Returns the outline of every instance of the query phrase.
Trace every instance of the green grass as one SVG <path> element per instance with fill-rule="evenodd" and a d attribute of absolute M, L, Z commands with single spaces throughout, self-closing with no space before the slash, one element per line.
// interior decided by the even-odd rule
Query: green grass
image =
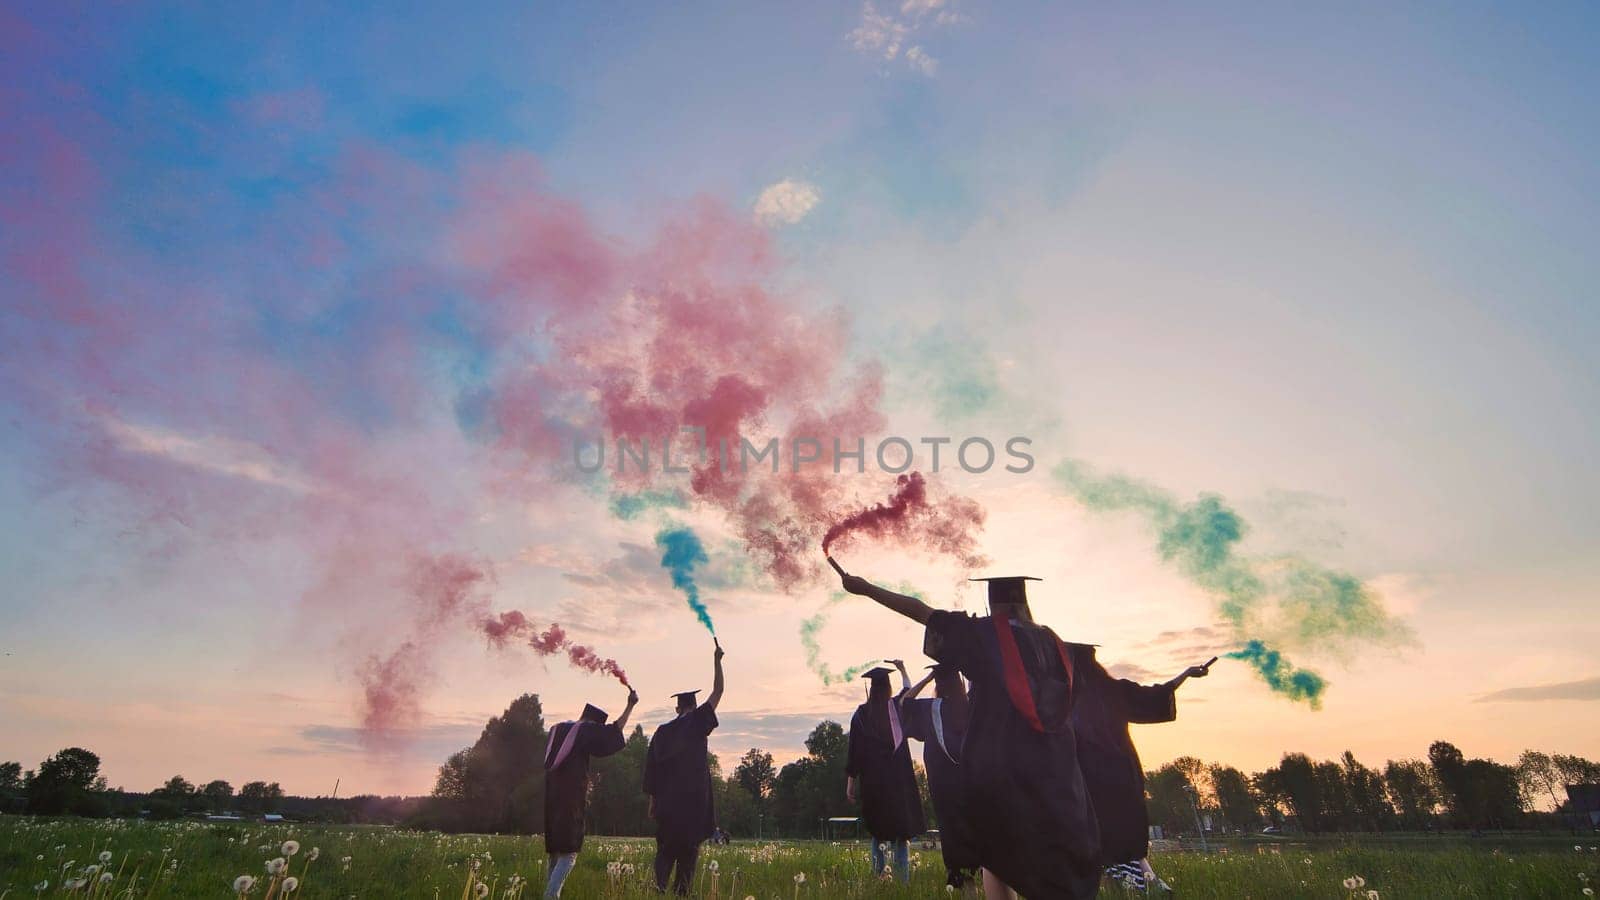
<path fill-rule="evenodd" d="M 531 881 L 519 896 L 539 897 L 546 866 L 538 837 L 453 836 L 378 828 L 46 819 L 0 816 L 0 895 L 9 900 L 34 896 L 33 885 L 48 879 L 47 896 L 60 896 L 63 883 L 108 850 L 115 882 L 96 897 L 229 897 L 233 880 L 241 874 L 265 876 L 264 862 L 280 855 L 284 840 L 298 840 L 302 849 L 292 860 L 292 873 L 303 878 L 299 898 L 460 898 L 476 859 L 478 875 L 498 898 L 504 896 L 513 875 Z M 1584 882 L 1600 885 L 1600 852 L 1574 849 L 1572 842 L 1507 836 L 1474 840 L 1442 838 L 1252 842 L 1231 844 L 1225 853 L 1157 853 L 1151 861 L 1182 898 L 1345 898 L 1342 880 L 1359 874 L 1382 898 L 1582 897 Z M 868 877 L 865 843 L 767 842 L 705 849 L 696 895 L 713 897 L 708 862 L 716 861 L 715 897 L 778 900 L 867 897 L 900 898 L 943 896 L 943 870 L 936 851 L 915 851 L 911 885 L 888 884 Z M 564 894 L 567 899 L 654 897 L 648 885 L 653 843 L 645 839 L 590 838 Z M 1119 889 L 1107 888 L 1102 897 L 1126 896 Z M 313 846 L 320 854 L 303 873 Z M 251 896 L 263 897 L 266 878 Z"/>

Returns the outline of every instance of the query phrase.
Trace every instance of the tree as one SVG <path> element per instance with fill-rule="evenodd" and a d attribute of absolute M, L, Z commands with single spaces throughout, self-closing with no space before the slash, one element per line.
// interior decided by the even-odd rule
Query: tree
<path fill-rule="evenodd" d="M 152 793 L 162 795 L 177 800 L 185 799 L 194 793 L 196 787 L 180 775 L 176 775 L 167 780 L 164 785 Z"/>
<path fill-rule="evenodd" d="M 746 790 L 753 799 L 759 802 L 765 800 L 770 791 L 776 775 L 773 754 L 752 747 L 741 759 L 734 772 L 734 780 Z"/>
<path fill-rule="evenodd" d="M 1504 829 L 1517 825 L 1524 808 L 1515 768 L 1485 759 L 1471 759 L 1466 762 L 1466 773 L 1470 803 L 1469 813 L 1471 824 L 1477 828 L 1490 827 Z"/>
<path fill-rule="evenodd" d="M 199 792 L 205 797 L 215 811 L 221 811 L 226 808 L 234 793 L 233 788 L 229 782 L 220 779 L 209 782 Z"/>
<path fill-rule="evenodd" d="M 1434 773 L 1429 764 L 1421 760 L 1390 760 L 1384 768 L 1384 780 L 1389 798 L 1399 817 L 1402 827 L 1418 829 L 1431 825 L 1440 803 L 1440 796 Z"/>
<path fill-rule="evenodd" d="M 13 761 L 8 761 L 0 764 L 0 797 L 8 798 L 20 795 L 23 787 L 21 763 Z"/>
<path fill-rule="evenodd" d="M 465 748 L 454 753 L 440 766 L 433 792 L 433 797 L 449 800 L 461 800 L 466 798 L 468 786 L 468 770 L 470 766 L 471 748 Z"/>
<path fill-rule="evenodd" d="M 37 814 L 59 814 L 98 815 L 105 811 L 106 803 L 101 795 L 105 789 L 104 781 L 99 775 L 100 757 L 86 749 L 74 747 L 64 749 L 42 762 L 26 786 L 28 797 L 28 811 Z"/>
<path fill-rule="evenodd" d="M 1556 754 L 1551 757 L 1553 766 L 1559 779 L 1563 785 L 1589 784 L 1600 783 L 1600 764 L 1579 756 Z"/>
<path fill-rule="evenodd" d="M 591 764 L 591 783 L 587 816 L 590 829 L 596 834 L 617 835 L 645 835 L 653 832 L 653 826 L 648 814 L 648 797 L 643 792 L 643 775 L 649 744 L 642 727 L 636 725 L 629 736 L 622 751 L 611 756 L 593 760 Z M 712 780 L 718 780 L 714 771 Z"/>
<path fill-rule="evenodd" d="M 268 783 L 260 781 L 253 781 L 245 784 L 240 790 L 238 796 L 240 806 L 242 810 L 258 814 L 275 812 L 279 809 L 284 793 L 277 782 Z"/>
<path fill-rule="evenodd" d="M 1234 828 L 1241 830 L 1255 830 L 1261 818 L 1261 803 L 1248 776 L 1238 769 L 1223 765 L 1211 765 L 1208 770 L 1217 805 L 1224 821 Z"/>
<path fill-rule="evenodd" d="M 793 836 L 816 835 L 819 819 L 850 814 L 851 806 L 845 798 L 846 767 L 848 752 L 848 737 L 842 726 L 832 720 L 818 723 L 806 740 L 807 756 L 784 766 L 775 777 L 769 797 L 769 807 L 776 831 Z"/>
<path fill-rule="evenodd" d="M 541 700 L 533 693 L 515 698 L 502 715 L 489 719 L 474 746 L 452 754 L 440 768 L 432 797 L 410 820 L 414 826 L 456 832 L 466 831 L 529 834 L 542 830 L 544 786 L 542 763 L 548 737 L 543 721 Z"/>
<path fill-rule="evenodd" d="M 1428 755 L 1440 793 L 1441 800 L 1448 808 L 1454 827 L 1464 827 L 1471 824 L 1469 809 L 1472 804 L 1469 792 L 1464 754 L 1452 744 L 1445 741 L 1437 741 L 1429 746 Z"/>
<path fill-rule="evenodd" d="M 1341 757 L 1341 764 L 1345 791 L 1352 820 L 1349 824 L 1356 830 L 1382 831 L 1394 818 L 1394 812 L 1388 803 L 1382 775 L 1356 760 L 1348 749 Z"/>
<path fill-rule="evenodd" d="M 1562 781 L 1551 757 L 1547 754 L 1530 749 L 1524 751 L 1519 757 L 1516 765 L 1517 779 L 1526 805 L 1532 806 L 1543 801 L 1544 797 L 1548 796 L 1554 809 L 1559 809 L 1563 801 L 1557 793 Z"/>
<path fill-rule="evenodd" d="M 1194 787 L 1188 775 L 1173 761 L 1146 775 L 1147 810 L 1150 822 L 1161 826 L 1168 832 L 1175 833 L 1192 830 L 1195 826 L 1194 810 L 1190 807 L 1190 790 Z"/>

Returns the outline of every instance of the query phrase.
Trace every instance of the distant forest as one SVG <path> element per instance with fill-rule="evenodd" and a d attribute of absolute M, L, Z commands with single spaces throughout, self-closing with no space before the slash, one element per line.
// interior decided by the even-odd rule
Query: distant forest
<path fill-rule="evenodd" d="M 1253 832 L 1268 828 L 1309 833 L 1567 827 L 1565 785 L 1600 783 L 1600 764 L 1580 757 L 1525 751 L 1514 765 L 1469 758 L 1449 742 L 1436 741 L 1423 759 L 1389 760 L 1381 769 L 1364 765 L 1348 752 L 1336 760 L 1318 761 L 1300 753 L 1287 753 L 1275 767 L 1249 774 L 1233 767 L 1184 756 L 1146 774 L 1150 821 L 1172 834 L 1193 833 L 1202 825 L 1213 832 Z M 532 834 L 542 831 L 543 780 L 541 767 L 547 734 L 539 696 L 527 693 L 489 721 L 475 744 L 450 756 L 440 768 L 432 795 L 424 797 L 357 796 L 345 799 L 285 796 L 278 784 L 254 780 L 236 790 L 227 781 L 193 783 L 178 775 L 147 794 L 107 789 L 98 756 L 82 748 L 66 748 L 25 773 L 18 762 L 0 763 L 0 810 L 41 814 L 167 818 L 229 813 L 251 816 L 277 814 L 299 821 L 388 824 L 452 832 Z M 719 824 L 736 838 L 818 836 L 822 819 L 857 814 L 845 797 L 846 732 L 838 722 L 821 721 L 806 738 L 806 756 L 778 768 L 769 752 L 752 747 L 729 774 L 710 755 Z M 635 725 L 622 752 L 593 762 L 588 831 L 595 834 L 644 835 L 652 833 L 641 778 L 649 736 Z M 936 825 L 919 767 L 928 821 Z"/>

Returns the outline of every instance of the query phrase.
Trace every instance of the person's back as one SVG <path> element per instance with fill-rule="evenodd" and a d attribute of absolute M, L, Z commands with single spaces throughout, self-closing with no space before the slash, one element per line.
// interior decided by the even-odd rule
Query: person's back
<path fill-rule="evenodd" d="M 991 616 L 978 617 L 933 609 L 919 599 L 889 591 L 841 570 L 842 585 L 926 626 L 925 652 L 936 660 L 957 667 L 971 684 L 971 718 L 961 755 L 965 776 L 962 805 L 977 834 L 978 853 L 986 872 L 986 889 L 1004 889 L 987 883 L 990 873 L 1031 900 L 1095 897 L 1100 879 L 1098 831 L 1078 759 L 1070 717 L 1073 698 L 1074 654 L 1048 630 L 1032 623 L 1024 586 L 1025 578 L 977 579 L 988 581 Z"/>
<path fill-rule="evenodd" d="M 580 719 L 557 724 L 550 733 L 544 759 L 545 781 L 544 815 L 545 823 L 545 849 L 550 858 L 550 872 L 545 895 L 548 899 L 558 897 L 583 845 L 590 759 L 614 755 L 624 747 L 623 729 L 637 701 L 637 694 L 630 690 L 626 711 L 615 724 L 607 725 L 608 714 L 593 705 L 586 705 Z"/>

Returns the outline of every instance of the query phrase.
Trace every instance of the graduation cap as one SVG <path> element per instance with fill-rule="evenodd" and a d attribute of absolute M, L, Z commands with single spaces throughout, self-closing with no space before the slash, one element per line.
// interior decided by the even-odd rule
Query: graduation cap
<path fill-rule="evenodd" d="M 875 686 L 880 682 L 886 686 L 890 685 L 890 676 L 895 670 L 891 668 L 881 666 L 877 666 L 864 673 L 860 677 L 864 679 L 869 679 Z"/>
<path fill-rule="evenodd" d="M 1030 580 L 1039 581 L 1043 579 L 1033 576 L 993 576 L 968 579 L 972 581 L 988 582 L 988 600 L 991 607 L 997 604 L 1027 604 L 1025 583 Z"/>
<path fill-rule="evenodd" d="M 609 714 L 603 710 L 591 704 L 586 704 L 581 715 L 581 719 L 594 722 L 598 724 L 605 724 L 609 718 Z"/>
<path fill-rule="evenodd" d="M 696 696 L 699 690 L 694 690 L 676 693 L 671 695 L 677 702 L 680 707 L 686 704 L 691 706 L 696 705 Z"/>

